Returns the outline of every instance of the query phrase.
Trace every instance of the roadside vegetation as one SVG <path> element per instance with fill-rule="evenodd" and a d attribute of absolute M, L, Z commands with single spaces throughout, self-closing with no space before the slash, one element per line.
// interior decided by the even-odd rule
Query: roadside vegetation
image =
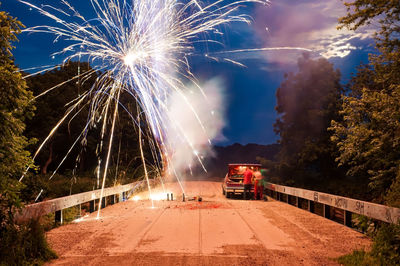
<path fill-rule="evenodd" d="M 382 1 L 356 0 L 352 3 L 346 4 L 348 11 L 347 15 L 339 19 L 339 28 L 347 27 L 352 30 L 374 23 L 378 23 L 379 28 L 375 35 L 377 53 L 370 56 L 368 65 L 360 67 L 349 86 L 349 93 L 343 96 L 341 111 L 342 121 L 332 121 L 332 141 L 336 143 L 339 151 L 337 159 L 339 165 L 345 165 L 348 169 L 347 174 L 353 176 L 363 176 L 368 177 L 368 185 L 374 196 L 374 201 L 395 207 L 400 207 L 400 78 L 400 7 L 399 2 L 394 0 Z M 373 234 L 374 243 L 370 252 L 357 252 L 339 259 L 340 262 L 346 265 L 400 265 L 400 224 L 381 224 Z"/>
<path fill-rule="evenodd" d="M 353 30 L 370 25 L 375 27 L 375 53 L 370 55 L 368 64 L 361 65 L 348 84 L 340 85 L 340 73 L 325 59 L 312 60 L 306 55 L 299 59 L 297 73 L 289 73 L 277 91 L 277 110 L 279 117 L 275 124 L 275 131 L 280 137 L 281 149 L 275 161 L 259 158 L 260 162 L 271 170 L 271 181 L 283 184 L 366 200 L 395 207 L 400 207 L 400 28 L 400 6 L 397 0 L 374 1 L 368 0 L 356 0 L 345 3 L 348 13 L 340 19 L 338 29 L 345 28 Z M 367 233 L 374 239 L 371 251 L 358 251 L 339 258 L 339 262 L 345 265 L 400 265 L 400 224 L 385 224 L 359 217 L 358 229 Z"/>
<path fill-rule="evenodd" d="M 54 227 L 54 213 L 20 225 L 14 222 L 14 214 L 26 204 L 53 198 L 99 189 L 101 184 L 98 168 L 99 162 L 105 161 L 105 151 L 99 148 L 100 130 L 94 126 L 90 128 L 86 139 L 71 150 L 73 144 L 86 124 L 89 108 L 83 104 L 77 113 L 54 133 L 34 161 L 32 156 L 64 114 L 68 108 L 68 104 L 77 96 L 88 91 L 98 76 L 95 71 L 90 78 L 80 79 L 71 79 L 80 73 L 92 70 L 88 63 L 76 62 L 69 62 L 63 66 L 25 79 L 14 62 L 12 51 L 17 43 L 17 36 L 23 27 L 22 23 L 5 12 L 0 12 L 0 29 L 2 38 L 0 38 L 0 208 L 0 265 L 37 265 L 57 257 L 46 242 L 45 231 Z M 111 186 L 129 183 L 143 177 L 144 173 L 138 145 L 138 132 L 134 129 L 132 117 L 122 111 L 116 124 L 114 139 L 115 144 L 112 153 L 106 186 Z M 121 102 L 134 117 L 137 112 L 137 105 L 128 100 L 127 95 L 121 95 Z M 66 222 L 74 220 L 80 211 L 75 208 L 64 209 L 64 218 Z M 149 147 L 144 143 L 145 157 L 149 165 L 155 165 Z M 50 88 L 68 80 L 70 81 L 38 98 L 33 98 Z M 25 175 L 22 182 L 18 181 L 29 165 L 30 169 Z M 104 146 L 106 146 L 109 134 L 106 130 L 104 137 Z M 145 120 L 141 126 L 146 127 Z"/>
<path fill-rule="evenodd" d="M 14 63 L 12 57 L 12 42 L 16 41 L 17 35 L 23 25 L 17 20 L 4 12 L 0 12 L 0 29 L 2 38 L 0 40 L 0 156 L 0 265 L 27 265 L 38 264 L 56 257 L 55 253 L 48 247 L 42 227 L 38 221 L 33 220 L 26 224 L 15 224 L 13 217 L 14 212 L 23 206 L 20 191 L 26 187 L 17 180 L 27 165 L 34 166 L 27 147 L 35 141 L 22 135 L 25 129 L 25 121 L 33 116 L 34 107 L 31 102 L 33 96 Z"/>

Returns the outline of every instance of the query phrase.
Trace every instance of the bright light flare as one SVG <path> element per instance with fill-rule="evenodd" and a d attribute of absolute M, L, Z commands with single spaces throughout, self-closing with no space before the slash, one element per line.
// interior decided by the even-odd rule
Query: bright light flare
<path fill-rule="evenodd" d="M 90 216 L 87 214 L 86 215 L 74 220 L 73 219 L 73 223 L 79 223 L 83 221 L 84 221 L 85 217 L 86 218 Z"/>
<path fill-rule="evenodd" d="M 137 64 L 139 64 L 144 61 L 145 61 L 148 56 L 149 56 L 146 52 L 142 51 L 136 51 L 138 52 L 131 51 L 133 52 L 128 52 L 126 56 L 123 57 L 124 64 L 127 66 L 132 67 Z"/>
<path fill-rule="evenodd" d="M 132 196 L 132 200 L 137 202 L 137 201 L 141 200 L 141 197 L 137 195 L 136 194 L 133 198 Z"/>
<path fill-rule="evenodd" d="M 152 196 L 151 194 L 150 199 L 155 200 L 153 201 L 158 201 L 167 200 L 167 194 L 169 193 L 152 193 Z"/>

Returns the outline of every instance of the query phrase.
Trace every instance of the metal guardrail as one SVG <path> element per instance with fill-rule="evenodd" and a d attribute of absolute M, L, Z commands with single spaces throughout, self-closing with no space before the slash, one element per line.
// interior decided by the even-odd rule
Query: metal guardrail
<path fill-rule="evenodd" d="M 282 199 L 281 194 L 286 194 L 286 201 L 290 202 L 290 197 L 294 197 L 296 206 L 299 207 L 301 200 L 307 200 L 309 211 L 314 212 L 314 203 L 319 203 L 323 205 L 323 217 L 330 218 L 331 213 L 330 206 L 344 211 L 344 224 L 350 226 L 351 226 L 351 214 L 354 213 L 366 216 L 378 220 L 389 223 L 395 223 L 400 222 L 400 209 L 396 208 L 355 199 L 329 194 L 315 191 L 279 185 L 271 183 L 267 183 L 266 189 L 271 191 L 273 196 L 280 200 Z"/>
<path fill-rule="evenodd" d="M 49 200 L 33 204 L 27 205 L 19 212 L 15 216 L 15 220 L 18 222 L 23 222 L 34 218 L 38 218 L 47 214 L 54 212 L 56 222 L 62 222 L 62 210 L 68 208 L 90 202 L 90 212 L 93 212 L 95 208 L 95 201 L 100 199 L 101 193 L 101 189 L 92 191 L 86 192 Z M 113 187 L 105 188 L 103 192 L 102 208 L 104 208 L 106 204 L 105 197 L 110 197 L 111 204 L 114 204 L 118 199 L 118 202 L 124 201 L 128 197 L 129 192 L 132 192 L 141 185 L 141 182 L 135 182 L 130 184 L 117 186 Z M 119 196 L 117 200 L 117 195 Z"/>

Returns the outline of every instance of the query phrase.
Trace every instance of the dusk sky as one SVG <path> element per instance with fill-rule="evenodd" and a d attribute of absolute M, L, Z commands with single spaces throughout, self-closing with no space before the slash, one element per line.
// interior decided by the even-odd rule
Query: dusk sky
<path fill-rule="evenodd" d="M 342 1 L 336 0 L 272 0 L 269 6 L 257 5 L 253 4 L 244 9 L 253 19 L 251 26 L 241 23 L 232 24 L 224 29 L 223 40 L 225 47 L 217 49 L 223 51 L 269 47 L 300 47 L 313 50 L 312 57 L 322 56 L 326 58 L 341 70 L 343 84 L 347 81 L 357 65 L 367 62 L 368 53 L 373 52 L 371 47 L 373 43 L 371 31 L 365 28 L 355 33 L 345 30 L 337 30 L 337 19 L 345 14 L 345 8 Z M 245 68 L 229 63 L 211 61 L 203 56 L 197 56 L 192 59 L 193 71 L 200 80 L 207 80 L 216 77 L 221 77 L 227 87 L 225 96 L 226 100 L 227 116 L 226 126 L 223 132 L 226 139 L 217 144 L 228 145 L 237 142 L 243 144 L 251 143 L 266 144 L 275 143 L 278 138 L 273 131 L 273 125 L 277 116 L 275 110 L 275 92 L 282 80 L 285 72 L 296 71 L 296 61 L 303 51 L 295 50 L 234 53 L 224 56 L 245 64 Z M 42 34 L 29 34 L 24 33 L 19 36 L 20 41 L 14 51 L 16 64 L 22 69 L 46 65 L 51 65 L 61 62 L 62 58 L 53 58 L 49 55 L 62 47 L 62 43 L 53 42 L 54 36 Z M 3 0 L 0 9 L 8 12 L 13 16 L 18 18 L 27 27 L 52 23 L 37 12 L 16 0 Z M 83 1 L 70 0 L 71 4 L 87 17 L 91 15 Z M 30 1 L 37 4 L 44 2 L 54 4 L 58 1 L 41 1 Z M 214 48 L 204 49 L 204 53 L 214 52 Z"/>

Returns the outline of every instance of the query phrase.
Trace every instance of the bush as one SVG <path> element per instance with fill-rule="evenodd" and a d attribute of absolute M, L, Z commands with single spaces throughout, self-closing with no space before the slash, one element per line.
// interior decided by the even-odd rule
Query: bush
<path fill-rule="evenodd" d="M 380 265 L 400 265 L 400 224 L 385 224 L 380 227 L 375 237 L 371 253 L 372 257 L 376 258 Z"/>
<path fill-rule="evenodd" d="M 400 223 L 398 224 L 382 224 L 377 231 L 374 237 L 373 242 L 372 250 L 370 252 L 360 251 L 355 251 L 351 254 L 343 256 L 338 259 L 338 262 L 344 265 L 349 266 L 357 265 L 374 266 L 383 266 L 400 265 Z"/>
<path fill-rule="evenodd" d="M 32 220 L 27 224 L 23 225 L 9 224 L 1 228 L 0 237 L 2 241 L 0 248 L 0 265 L 40 265 L 44 262 L 58 257 L 53 250 L 50 249 L 46 240 L 43 228 L 38 220 Z"/>

